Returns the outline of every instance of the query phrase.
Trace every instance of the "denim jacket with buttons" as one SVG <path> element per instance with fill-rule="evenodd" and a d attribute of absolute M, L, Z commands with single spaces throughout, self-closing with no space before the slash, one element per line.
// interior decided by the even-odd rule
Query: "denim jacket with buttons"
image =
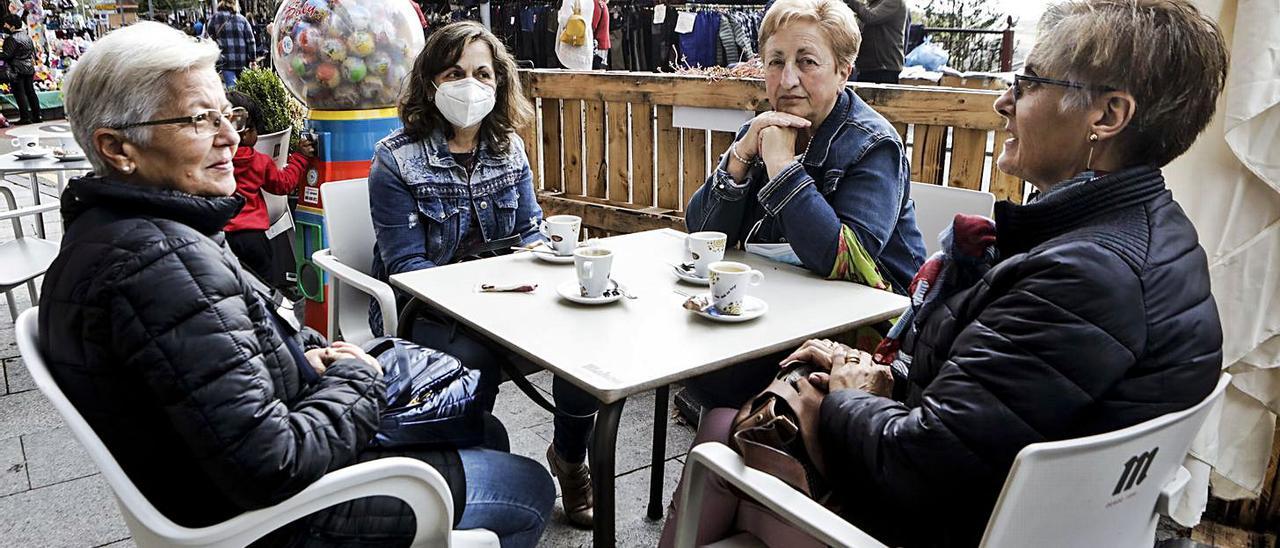
<path fill-rule="evenodd" d="M 467 239 L 470 231 L 478 226 L 483 240 L 487 242 L 518 234 L 523 244 L 541 239 L 538 228 L 542 215 L 533 186 L 532 174 L 520 136 L 512 134 L 507 152 L 499 155 L 482 140 L 476 152 L 473 171 L 469 178 L 464 168 L 455 162 L 442 132 L 434 132 L 428 139 L 413 139 L 397 130 L 376 144 L 369 177 L 369 198 L 376 239 L 372 271 L 375 278 L 386 281 L 390 275 L 448 264 L 458 259 L 459 244 Z"/>
<path fill-rule="evenodd" d="M 723 155 L 717 169 L 693 196 L 685 214 L 689 231 L 715 230 L 727 233 L 730 246 L 742 243 L 757 222 L 761 223 L 750 242 L 789 243 L 804 266 L 823 277 L 837 277 L 838 258 L 849 244 L 860 248 L 861 257 L 869 257 L 893 291 L 903 294 L 926 257 L 924 243 L 915 220 L 914 205 L 909 195 L 909 169 L 904 147 L 894 127 L 847 87 L 839 94 L 833 110 L 815 132 L 805 154 L 770 180 L 762 162 L 751 167 L 743 181 L 736 181 L 727 173 L 728 151 Z M 845 233 L 856 237 L 856 242 L 841 242 Z M 746 133 L 749 124 L 739 129 L 738 140 Z"/>

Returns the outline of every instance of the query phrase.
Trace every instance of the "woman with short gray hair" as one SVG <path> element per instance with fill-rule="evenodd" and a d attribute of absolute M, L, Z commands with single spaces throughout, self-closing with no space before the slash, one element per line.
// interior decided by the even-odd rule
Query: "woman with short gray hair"
<path fill-rule="evenodd" d="M 283 501 L 333 470 L 386 456 L 409 456 L 432 464 L 450 486 L 456 528 L 493 530 L 504 547 L 532 547 L 540 537 L 555 497 L 554 487 L 546 470 L 532 460 L 505 453 L 506 439 L 496 434 L 485 442 L 502 449 L 431 447 L 391 452 L 370 447 L 387 400 L 381 365 L 359 347 L 341 342 L 332 343 L 276 314 L 264 284 L 243 270 L 227 246 L 222 229 L 243 205 L 233 177 L 232 159 L 246 115 L 229 103 L 214 67 L 218 49 L 159 23 L 141 22 L 107 34 L 67 74 L 65 103 L 76 139 L 95 166 L 96 173 L 70 181 L 61 201 L 66 230 L 60 253 L 46 274 L 39 310 L 40 344 L 51 374 L 147 500 L 179 526 L 204 527 Z M 355 500 L 313 514 L 270 536 L 263 544 L 406 546 L 416 531 L 411 510 L 396 498 L 376 497 Z"/>
<path fill-rule="evenodd" d="M 994 103 L 1011 136 L 996 163 L 1002 171 L 1029 181 L 1038 191 L 1028 204 L 998 203 L 994 218 L 957 215 L 941 255 L 930 259 L 912 281 L 913 306 L 875 356 L 824 340 L 811 340 L 784 360 L 807 361 L 822 369 L 797 383 L 801 398 L 797 409 L 807 453 L 828 464 L 824 482 L 845 517 L 888 544 L 911 546 L 977 546 L 1016 454 L 1030 444 L 1110 432 L 1193 406 L 1211 393 L 1221 372 L 1222 331 L 1210 284 L 1206 255 L 1191 223 L 1165 186 L 1160 168 L 1187 150 L 1212 117 L 1227 71 L 1227 51 L 1217 26 L 1186 0 L 1073 0 L 1049 7 L 1040 24 L 1039 40 L 1015 84 Z M 702 543 L 733 522 L 732 502 L 704 503 Z M 734 409 L 707 412 L 698 439 L 727 440 Z M 726 489 L 711 487 L 718 501 L 737 501 Z"/>

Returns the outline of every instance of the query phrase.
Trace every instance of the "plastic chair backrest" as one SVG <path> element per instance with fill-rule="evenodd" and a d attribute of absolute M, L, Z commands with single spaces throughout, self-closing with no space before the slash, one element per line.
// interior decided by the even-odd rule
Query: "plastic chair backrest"
<path fill-rule="evenodd" d="M 916 220 L 929 256 L 939 250 L 939 234 L 951 225 L 955 215 L 959 213 L 992 217 L 995 197 L 990 193 L 923 183 L 911 182 L 911 196 L 915 204 Z"/>
<path fill-rule="evenodd" d="M 77 410 L 66 397 L 50 374 L 39 350 L 38 339 L 38 307 L 25 310 L 16 321 L 16 339 L 24 362 L 35 384 L 58 412 L 79 443 L 83 446 L 114 492 L 127 524 L 134 536 L 139 536 L 139 528 L 151 531 L 180 527 L 161 514 L 141 493 L 127 476 L 100 439 Z"/>
<path fill-rule="evenodd" d="M 366 274 L 371 274 L 375 236 L 370 210 L 367 178 L 325 183 L 320 189 L 324 211 L 326 231 L 330 253 L 340 262 Z M 368 310 L 370 299 L 365 293 L 343 284 L 334 284 L 336 296 L 331 296 L 338 306 L 336 322 L 339 331 L 345 340 L 359 344 L 374 337 L 369 326 Z"/>
<path fill-rule="evenodd" d="M 289 149 L 289 139 L 291 135 L 291 129 L 265 135 L 260 135 L 254 146 L 254 150 L 271 157 L 279 169 L 283 169 L 287 164 Z M 274 225 L 280 218 L 289 213 L 288 201 L 287 197 L 263 191 L 262 194 L 267 207 L 270 225 Z"/>
<path fill-rule="evenodd" d="M 1082 438 L 1029 445 L 1018 454 L 987 526 L 982 547 L 1046 547 L 1149 546 L 1153 544 L 1157 519 L 1156 503 L 1162 489 L 1180 468 L 1194 438 L 1214 403 L 1223 395 L 1231 376 L 1225 372 L 1210 395 L 1190 409 L 1161 416 L 1122 430 Z"/>

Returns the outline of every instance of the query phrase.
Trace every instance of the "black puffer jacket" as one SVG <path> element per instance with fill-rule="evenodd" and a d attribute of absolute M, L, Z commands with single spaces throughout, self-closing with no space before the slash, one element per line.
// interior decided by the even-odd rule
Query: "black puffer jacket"
<path fill-rule="evenodd" d="M 1028 444 L 1107 432 L 1192 406 L 1210 393 L 1220 372 L 1222 335 L 1204 253 L 1192 224 L 1168 191 L 1158 169 L 1136 168 L 1061 188 L 1026 206 L 998 203 L 995 216 L 1001 261 L 973 287 L 950 297 L 926 319 L 917 336 L 903 344 L 912 355 L 908 404 L 855 391 L 834 392 L 822 404 L 822 438 L 828 462 L 834 463 L 833 484 L 848 502 L 847 517 L 887 540 L 908 545 L 976 546 L 1016 454 Z"/>
<path fill-rule="evenodd" d="M 316 384 L 307 385 L 260 299 L 224 243 L 221 229 L 243 204 L 238 197 L 206 198 L 90 177 L 72 181 L 64 195 L 62 209 L 67 228 L 60 254 L 47 273 L 40 301 L 40 343 L 54 377 L 143 494 L 168 517 L 185 526 L 203 526 L 286 499 L 330 471 L 354 462 L 375 431 L 385 391 L 380 373 L 352 358 L 334 362 Z"/>

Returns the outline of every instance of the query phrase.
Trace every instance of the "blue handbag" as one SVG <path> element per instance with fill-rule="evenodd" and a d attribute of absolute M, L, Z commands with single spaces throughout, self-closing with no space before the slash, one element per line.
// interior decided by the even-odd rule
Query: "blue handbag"
<path fill-rule="evenodd" d="M 458 448 L 479 445 L 484 441 L 483 410 L 477 397 L 480 372 L 466 368 L 457 358 L 449 354 L 394 337 L 380 337 L 365 344 L 364 350 L 378 360 L 383 370 L 388 405 L 381 415 L 379 428 L 370 446 L 376 448 L 435 447 L 443 446 Z"/>

